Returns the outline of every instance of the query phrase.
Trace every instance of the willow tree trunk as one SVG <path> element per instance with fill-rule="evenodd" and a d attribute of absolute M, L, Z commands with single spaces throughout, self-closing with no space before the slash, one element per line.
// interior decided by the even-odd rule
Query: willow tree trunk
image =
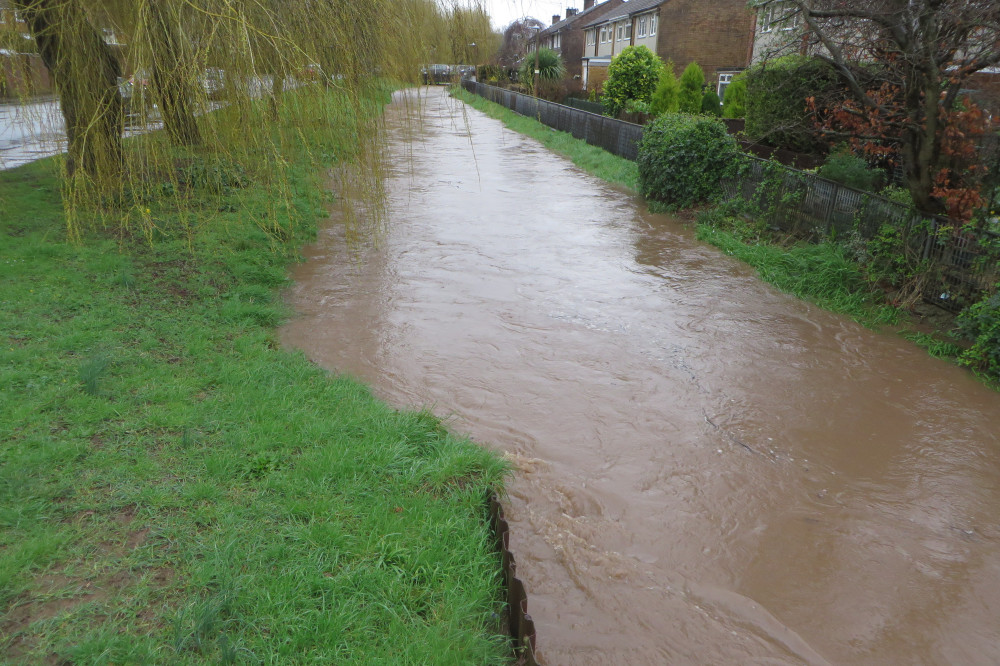
<path fill-rule="evenodd" d="M 202 138 L 194 113 L 194 103 L 198 76 L 188 42 L 181 35 L 181 25 L 176 3 L 159 0 L 149 0 L 143 4 L 143 20 L 149 35 L 148 43 L 151 48 L 151 81 L 153 96 L 160 109 L 166 131 L 175 144 L 186 146 L 201 145 Z"/>
<path fill-rule="evenodd" d="M 122 135 L 124 122 L 123 105 L 118 86 L 121 69 L 117 56 L 89 22 L 78 0 L 14 0 L 14 5 L 21 13 L 36 43 L 40 56 L 50 72 L 59 95 L 68 141 L 67 171 L 72 175 L 81 169 L 99 183 L 108 183 L 120 176 L 123 168 Z"/>

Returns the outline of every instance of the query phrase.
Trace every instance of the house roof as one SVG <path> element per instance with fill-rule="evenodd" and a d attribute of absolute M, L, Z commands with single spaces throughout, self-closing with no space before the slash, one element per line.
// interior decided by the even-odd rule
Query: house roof
<path fill-rule="evenodd" d="M 596 10 L 603 7 L 606 3 L 600 2 L 588 9 L 579 11 L 574 15 L 563 19 L 558 22 L 551 25 L 540 32 L 541 35 L 552 34 L 559 31 L 580 19 L 591 14 Z"/>
<path fill-rule="evenodd" d="M 629 0 L 615 10 L 584 25 L 583 28 L 588 28 L 608 22 L 620 19 L 640 13 L 654 8 L 666 2 L 666 0 Z"/>

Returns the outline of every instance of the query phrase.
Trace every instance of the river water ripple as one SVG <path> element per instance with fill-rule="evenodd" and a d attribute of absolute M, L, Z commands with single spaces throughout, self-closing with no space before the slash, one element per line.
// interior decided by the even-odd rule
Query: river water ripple
<path fill-rule="evenodd" d="M 516 467 L 507 502 L 514 550 L 538 630 L 538 654 L 545 664 L 997 664 L 1000 653 L 1000 398 L 962 371 L 891 335 L 875 333 L 766 286 L 744 265 L 695 240 L 692 231 L 668 216 L 649 214 L 641 201 L 578 170 L 565 160 L 433 88 L 399 95 L 387 112 L 390 151 L 385 229 L 373 240 L 349 251 L 338 211 L 295 273 L 289 298 L 299 315 L 282 330 L 283 341 L 330 369 L 358 376 L 399 407 L 427 406 L 482 443 L 507 454 Z"/>

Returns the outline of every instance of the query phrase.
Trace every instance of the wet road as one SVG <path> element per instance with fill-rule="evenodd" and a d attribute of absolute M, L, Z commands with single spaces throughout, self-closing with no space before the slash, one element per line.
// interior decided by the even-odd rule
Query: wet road
<path fill-rule="evenodd" d="M 22 104 L 18 103 L 0 103 L 0 170 L 13 168 L 35 160 L 65 152 L 66 148 L 66 141 L 63 118 L 57 101 L 39 100 Z"/>
<path fill-rule="evenodd" d="M 877 334 L 764 286 L 745 266 L 694 240 L 692 231 L 666 216 L 648 214 L 642 202 L 587 175 L 538 145 L 432 89 L 424 89 L 419 115 L 414 101 L 389 107 L 388 209 L 383 233 L 353 253 L 346 248 L 339 212 L 295 272 L 289 299 L 300 314 L 282 330 L 283 339 L 326 367 L 359 376 L 397 406 L 429 406 L 479 441 L 508 454 L 518 470 L 508 486 L 512 542 L 538 631 L 539 654 L 546 664 L 996 664 L 1000 655 L 1000 398 L 960 370 L 893 336 Z"/>

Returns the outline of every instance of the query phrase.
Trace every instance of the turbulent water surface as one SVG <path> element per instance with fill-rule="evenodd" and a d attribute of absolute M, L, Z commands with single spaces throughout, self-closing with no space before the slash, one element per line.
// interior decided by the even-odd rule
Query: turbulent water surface
<path fill-rule="evenodd" d="M 377 242 L 348 251 L 337 212 L 294 276 L 290 298 L 299 314 L 283 331 L 283 339 L 326 367 L 359 376 L 397 406 L 429 406 L 479 441 L 508 455 L 517 469 L 508 486 L 512 542 L 538 631 L 538 654 L 545 664 L 957 664 L 1000 664 L 1000 398 L 966 374 L 894 336 L 870 331 L 765 286 L 744 266 L 694 239 L 691 230 L 669 217 L 649 214 L 641 201 L 585 174 L 540 146 L 431 88 L 398 97 L 387 113 L 392 153 L 385 227 Z"/>

